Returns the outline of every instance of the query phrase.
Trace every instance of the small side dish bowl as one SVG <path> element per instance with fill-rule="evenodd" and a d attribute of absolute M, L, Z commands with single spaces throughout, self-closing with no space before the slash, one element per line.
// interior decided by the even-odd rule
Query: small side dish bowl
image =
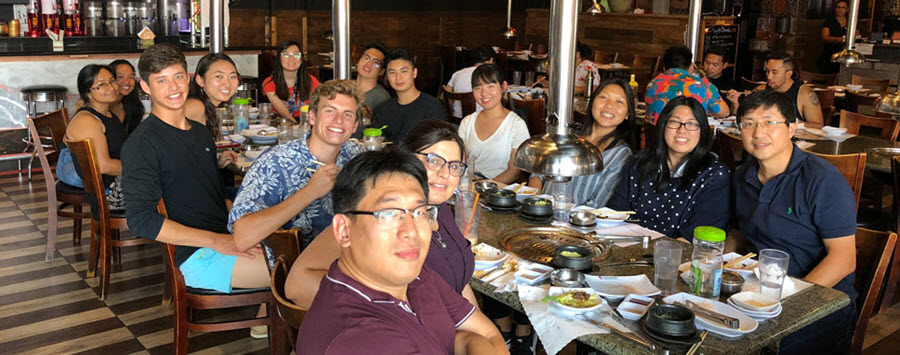
<path fill-rule="evenodd" d="M 742 292 L 731 296 L 730 299 L 738 306 L 752 311 L 763 312 L 768 312 L 778 306 L 780 302 L 772 298 L 756 292 Z"/>
<path fill-rule="evenodd" d="M 592 252 L 586 248 L 572 245 L 568 245 L 566 246 L 561 246 L 556 249 L 553 264 L 558 267 L 579 270 L 588 270 L 593 267 Z"/>
<path fill-rule="evenodd" d="M 584 210 L 574 211 L 569 214 L 569 223 L 574 226 L 583 227 L 590 227 L 596 225 L 596 216 L 593 212 Z"/>
<path fill-rule="evenodd" d="M 498 189 L 498 185 L 496 182 L 483 180 L 484 181 L 479 181 L 474 183 L 475 189 L 477 193 L 482 194 L 488 193 Z"/>
<path fill-rule="evenodd" d="M 513 207 L 517 205 L 516 193 L 512 191 L 500 189 L 498 190 L 489 191 L 487 201 L 489 205 L 499 207 Z"/>
<path fill-rule="evenodd" d="M 522 202 L 521 211 L 529 215 L 537 217 L 549 216 L 553 214 L 552 207 L 552 201 L 544 198 L 534 197 L 529 197 Z"/>
<path fill-rule="evenodd" d="M 582 286 L 585 281 L 584 274 L 577 270 L 564 268 L 555 270 L 550 274 L 551 284 L 552 286 L 573 288 Z"/>

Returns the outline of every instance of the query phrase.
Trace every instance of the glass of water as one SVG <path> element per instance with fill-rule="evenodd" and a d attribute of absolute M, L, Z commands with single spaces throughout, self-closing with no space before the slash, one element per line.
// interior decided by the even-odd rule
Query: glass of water
<path fill-rule="evenodd" d="M 654 284 L 661 292 L 663 296 L 674 294 L 676 290 L 677 279 L 682 256 L 682 243 L 675 241 L 660 240 L 655 243 L 654 248 Z"/>
<path fill-rule="evenodd" d="M 774 249 L 764 249 L 759 252 L 759 266 L 760 294 L 771 297 L 777 300 L 781 300 L 782 288 L 788 270 L 790 255 L 782 251 Z"/>
<path fill-rule="evenodd" d="M 554 182 L 551 190 L 553 198 L 553 210 L 554 218 L 553 225 L 568 225 L 568 215 L 570 207 L 570 203 L 567 192 L 567 183 L 561 182 Z"/>

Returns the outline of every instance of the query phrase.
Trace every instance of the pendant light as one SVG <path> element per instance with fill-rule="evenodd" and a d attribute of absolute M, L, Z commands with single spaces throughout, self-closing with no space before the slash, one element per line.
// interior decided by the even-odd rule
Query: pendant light
<path fill-rule="evenodd" d="M 846 38 L 846 44 L 845 49 L 832 55 L 831 60 L 832 62 L 839 63 L 846 65 L 865 62 L 865 57 L 860 53 L 854 50 L 857 25 L 858 10 L 859 4 L 859 0 L 850 0 L 850 11 L 848 15 L 848 20 Z"/>

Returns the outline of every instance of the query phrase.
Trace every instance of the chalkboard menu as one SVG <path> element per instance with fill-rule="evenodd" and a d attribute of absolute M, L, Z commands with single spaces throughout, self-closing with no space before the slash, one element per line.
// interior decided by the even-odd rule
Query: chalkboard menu
<path fill-rule="evenodd" d="M 737 53 L 737 45 L 739 33 L 739 25 L 715 25 L 713 26 L 706 27 L 704 35 L 703 46 L 704 50 L 703 51 L 705 54 L 706 49 L 714 46 L 724 48 L 727 54 L 725 60 L 731 64 L 736 63 Z"/>

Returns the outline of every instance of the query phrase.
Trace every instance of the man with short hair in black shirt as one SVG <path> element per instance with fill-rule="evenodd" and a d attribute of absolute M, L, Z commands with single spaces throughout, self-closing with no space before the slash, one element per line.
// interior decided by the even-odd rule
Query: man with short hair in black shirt
<path fill-rule="evenodd" d="M 709 48 L 706 52 L 703 65 L 703 68 L 706 73 L 707 78 L 719 91 L 721 97 L 725 97 L 725 92 L 735 89 L 732 77 L 724 74 L 724 70 L 728 65 L 725 48 L 714 46 Z"/>
<path fill-rule="evenodd" d="M 431 118 L 446 119 L 446 113 L 442 104 L 436 98 L 417 89 L 414 81 L 417 76 L 417 70 L 414 59 L 405 48 L 395 48 L 388 53 L 385 65 L 387 71 L 386 76 L 390 85 L 397 92 L 397 97 L 385 102 L 374 111 L 373 127 L 388 126 L 382 131 L 388 141 L 398 142 L 404 138 L 407 132 L 420 121 Z"/>
<path fill-rule="evenodd" d="M 227 233 L 228 210 L 218 169 L 236 160 L 235 152 L 225 151 L 217 160 L 214 140 L 205 126 L 185 118 L 184 106 L 187 96 L 189 79 L 184 55 L 173 45 L 159 44 L 144 51 L 139 62 L 142 89 L 150 94 L 153 104 L 152 114 L 140 124 L 123 147 L 123 188 L 126 198 L 126 215 L 129 228 L 137 236 L 176 245 L 176 256 L 174 261 L 179 267 L 188 286 L 230 293 L 232 288 L 251 288 L 266 287 L 269 283 L 264 259 L 256 249 L 242 250 L 236 248 L 233 236 Z M 168 219 L 157 213 L 157 204 L 160 199 L 164 201 L 168 214 Z"/>

